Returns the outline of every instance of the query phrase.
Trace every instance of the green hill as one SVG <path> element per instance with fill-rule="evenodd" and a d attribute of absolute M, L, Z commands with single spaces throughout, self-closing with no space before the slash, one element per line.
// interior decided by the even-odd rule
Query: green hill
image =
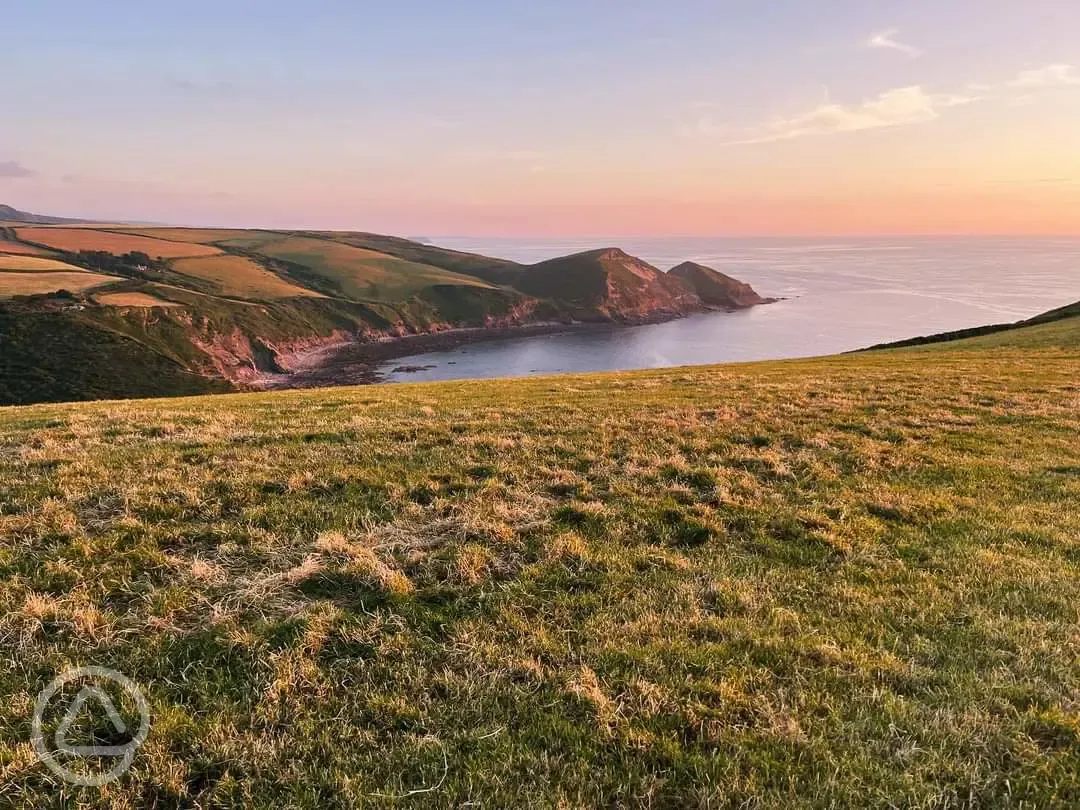
<path fill-rule="evenodd" d="M 516 287 L 539 298 L 556 299 L 567 302 L 574 310 L 575 316 L 585 319 L 610 320 L 634 320 L 661 317 L 702 308 L 700 299 L 678 279 L 670 276 L 617 248 L 607 248 L 579 253 L 528 266 Z"/>
<path fill-rule="evenodd" d="M 1080 346 L 1043 331 L 1075 324 L 1063 319 L 1011 332 L 1013 342 L 980 349 L 974 342 L 812 360 L 506 381 L 477 381 L 0 409 L 0 633 L 8 653 L 0 674 L 0 768 L 5 806 L 168 807 L 1011 807 L 1068 808 L 1080 804 L 1080 647 L 1076 612 L 1080 599 L 1080 411 L 1076 408 Z M 151 707 L 151 734 L 123 779 L 101 791 L 67 789 L 35 759 L 28 744 L 35 695 L 64 667 L 90 663 L 120 670 L 141 686 Z"/>
<path fill-rule="evenodd" d="M 30 213 L 18 210 L 9 205 L 0 204 L 0 223 L 21 223 L 44 224 L 66 224 L 87 223 L 87 220 L 64 218 Z"/>
<path fill-rule="evenodd" d="M 405 260 L 422 263 L 464 275 L 476 277 L 495 285 L 513 286 L 519 281 L 523 271 L 522 265 L 506 260 L 442 248 L 397 237 L 364 233 L 343 233 L 327 232 L 320 235 L 354 246 L 373 250 Z"/>
<path fill-rule="evenodd" d="M 685 262 L 671 269 L 670 274 L 686 283 L 706 305 L 726 309 L 741 309 L 763 304 L 767 302 L 749 285 L 706 266 L 693 262 Z"/>
<path fill-rule="evenodd" d="M 1044 346 L 1048 343 L 1065 346 L 1075 345 L 1080 338 L 1080 301 L 1016 323 L 991 325 L 920 337 L 874 346 L 871 350 L 922 347 L 940 350 L 964 348 L 983 348 L 1029 346 Z"/>

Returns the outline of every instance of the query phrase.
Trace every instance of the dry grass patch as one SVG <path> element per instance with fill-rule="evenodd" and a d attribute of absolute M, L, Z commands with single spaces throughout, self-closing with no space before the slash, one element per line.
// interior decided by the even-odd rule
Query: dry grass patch
<path fill-rule="evenodd" d="M 295 285 L 274 274 L 250 259 L 238 256 L 223 255 L 219 256 L 180 259 L 172 265 L 179 272 L 212 282 L 218 286 L 222 294 L 244 298 L 271 299 L 301 296 L 321 297 L 319 293 Z"/>
<path fill-rule="evenodd" d="M 180 305 L 142 292 L 127 292 L 125 293 L 106 293 L 95 296 L 94 300 L 98 303 L 105 306 L 146 308 L 153 307 L 172 307 Z"/>
<path fill-rule="evenodd" d="M 44 249 L 34 246 L 21 243 L 16 241 L 0 238 L 0 254 L 26 255 L 29 256 L 47 256 L 49 252 Z"/>
<path fill-rule="evenodd" d="M 118 277 L 86 272 L 23 272 L 5 271 L 0 273 L 0 297 L 9 297 L 17 295 L 28 295 L 52 293 L 61 290 L 67 290 L 74 293 L 81 292 L 113 282 L 123 280 Z"/>
<path fill-rule="evenodd" d="M 58 260 L 39 256 L 24 255 L 14 256 L 0 254 L 0 271 L 43 272 L 68 271 L 73 272 L 82 272 L 80 268 Z"/>

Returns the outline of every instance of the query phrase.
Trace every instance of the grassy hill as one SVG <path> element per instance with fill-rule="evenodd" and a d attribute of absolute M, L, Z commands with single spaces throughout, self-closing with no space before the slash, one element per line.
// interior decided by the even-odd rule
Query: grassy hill
<path fill-rule="evenodd" d="M 492 284 L 503 286 L 515 286 L 520 280 L 523 270 L 522 265 L 506 260 L 442 248 L 432 245 L 419 243 L 396 237 L 364 233 L 327 233 L 323 235 L 354 246 L 366 248 L 410 261 L 423 263 L 465 275 L 477 277 Z"/>
<path fill-rule="evenodd" d="M 7 650 L 0 680 L 0 794 L 12 807 L 792 807 L 1076 807 L 1080 801 L 1080 511 L 1079 320 L 1061 320 L 945 346 L 810 360 L 643 372 L 1 409 L 0 427 L 0 633 Z M 78 663 L 118 668 L 145 688 L 154 721 L 149 738 L 125 778 L 101 793 L 66 787 L 36 762 L 27 742 L 34 696 L 61 669 Z"/>
<path fill-rule="evenodd" d="M 686 286 L 679 278 L 671 276 L 617 248 L 605 248 L 554 259 L 529 266 L 517 283 L 519 289 L 541 298 L 557 298 L 571 304 L 578 318 L 600 320 L 632 320 L 682 312 L 688 308 L 699 307 L 701 302 L 694 291 Z"/>
<path fill-rule="evenodd" d="M 706 266 L 693 262 L 685 262 L 670 270 L 671 275 L 682 280 L 691 287 L 703 302 L 710 306 L 728 309 L 742 309 L 767 302 L 749 285 Z"/>
<path fill-rule="evenodd" d="M 925 346 L 935 349 L 948 349 L 969 347 L 985 347 L 1027 345 L 1041 345 L 1044 341 L 1044 336 L 1056 335 L 1052 342 L 1063 340 L 1067 343 L 1074 341 L 1074 331 L 1080 323 L 1080 301 L 1015 323 L 990 325 L 914 338 L 873 347 L 874 349 L 908 348 Z M 1045 330 L 1035 330 L 1031 327 L 1058 324 Z"/>
<path fill-rule="evenodd" d="M 18 210 L 9 205 L 0 204 L 0 223 L 56 224 L 74 224 L 88 222 L 85 220 L 56 217 L 46 215 L 36 214 Z"/>
<path fill-rule="evenodd" d="M 8 354 L 7 367 L 31 368 L 44 361 L 49 373 L 0 382 L 0 405 L 52 400 L 61 395 L 78 399 L 128 397 L 133 389 L 107 370 L 96 385 L 80 389 L 81 371 L 64 380 L 62 368 L 86 358 L 82 353 L 44 357 L 31 335 L 47 319 L 51 334 L 76 323 L 75 332 L 99 348 L 98 367 L 128 368 L 141 362 L 151 375 L 137 387 L 138 395 L 154 394 L 154 375 L 179 363 L 182 373 L 205 377 L 211 390 L 265 383 L 267 372 L 286 380 L 301 353 L 347 342 L 361 342 L 464 328 L 509 328 L 581 321 L 639 322 L 674 317 L 713 307 L 690 285 L 614 248 L 530 266 L 376 234 L 89 224 L 47 225 L 48 217 L 27 217 L 0 229 L 0 315 L 7 331 L 0 331 L 0 349 Z M 35 325 L 12 331 L 11 324 L 30 312 Z M 167 373 L 161 377 L 161 395 L 178 392 Z M 83 339 L 74 336 L 54 346 L 59 351 Z"/>

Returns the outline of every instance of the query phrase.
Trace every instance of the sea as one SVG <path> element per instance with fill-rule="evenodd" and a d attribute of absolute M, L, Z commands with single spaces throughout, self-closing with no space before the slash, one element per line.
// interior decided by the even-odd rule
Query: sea
<path fill-rule="evenodd" d="M 525 376 L 571 372 L 622 370 L 829 355 L 911 337 L 1022 319 L 1080 300 L 1080 238 L 944 238 L 772 239 L 684 238 L 546 240 L 447 237 L 431 240 L 441 246 L 530 263 L 598 247 L 616 246 L 664 270 L 686 260 L 699 262 L 751 284 L 761 295 L 784 300 L 743 311 L 701 314 L 659 324 L 551 334 L 478 342 L 447 350 L 394 359 L 379 370 L 389 382 Z"/>

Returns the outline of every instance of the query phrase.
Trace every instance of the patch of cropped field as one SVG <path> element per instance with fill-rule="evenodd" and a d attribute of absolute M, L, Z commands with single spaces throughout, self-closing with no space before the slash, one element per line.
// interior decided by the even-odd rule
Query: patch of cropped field
<path fill-rule="evenodd" d="M 244 298 L 263 299 L 273 299 L 300 296 L 312 296 L 319 297 L 320 293 L 292 284 L 261 266 L 249 258 L 230 255 L 210 256 L 212 257 L 186 258 L 173 262 L 173 268 L 182 273 L 212 282 L 218 286 L 222 294 Z"/>
<path fill-rule="evenodd" d="M 40 256 L 26 255 L 6 255 L 0 254 L 0 272 L 13 271 L 18 271 L 30 273 L 37 272 L 52 272 L 59 271 L 82 272 L 80 268 L 58 260 Z"/>
<path fill-rule="evenodd" d="M 428 265 L 397 258 L 387 254 L 321 239 L 305 237 L 290 237 L 250 246 L 259 254 L 302 266 L 313 274 L 314 283 L 321 283 L 329 291 L 357 300 L 385 300 L 398 301 L 424 289 L 438 285 L 465 286 L 491 288 L 490 284 L 479 279 Z"/>
<path fill-rule="evenodd" d="M 126 233 L 135 234 L 151 238 L 190 243 L 208 244 L 251 241 L 260 242 L 270 239 L 281 239 L 282 235 L 276 233 L 250 229 L 209 229 L 166 227 L 148 228 L 128 228 L 119 229 Z"/>
<path fill-rule="evenodd" d="M 13 296 L 42 294 L 65 290 L 73 293 L 88 290 L 113 282 L 123 280 L 118 277 L 86 272 L 59 272 L 37 271 L 26 272 L 2 271 L 0 275 L 0 298 Z"/>
<path fill-rule="evenodd" d="M 155 239 L 137 235 L 85 228 L 51 227 L 22 227 L 15 230 L 20 239 L 66 252 L 91 251 L 104 251 L 119 255 L 131 252 L 141 252 L 153 258 L 177 258 L 221 254 L 221 249 L 212 246 Z"/>
<path fill-rule="evenodd" d="M 44 249 L 21 243 L 16 241 L 0 238 L 0 254 L 41 256 L 48 255 L 48 251 Z"/>
<path fill-rule="evenodd" d="M 94 296 L 94 300 L 99 304 L 106 306 L 129 307 L 139 307 L 143 308 L 154 307 L 169 307 L 178 306 L 179 304 L 161 299 L 149 294 L 140 292 L 119 292 L 115 293 L 106 293 Z"/>
<path fill-rule="evenodd" d="M 0 683 L 0 798 L 21 807 L 872 807 L 1075 807 L 1080 801 L 1080 386 L 1080 349 L 876 354 L 820 360 L 506 381 L 480 381 L 0 410 Z M 122 780 L 100 793 L 65 786 L 34 759 L 28 742 L 34 697 L 58 671 L 78 663 L 118 668 L 144 687 L 154 717 L 149 739 Z"/>

